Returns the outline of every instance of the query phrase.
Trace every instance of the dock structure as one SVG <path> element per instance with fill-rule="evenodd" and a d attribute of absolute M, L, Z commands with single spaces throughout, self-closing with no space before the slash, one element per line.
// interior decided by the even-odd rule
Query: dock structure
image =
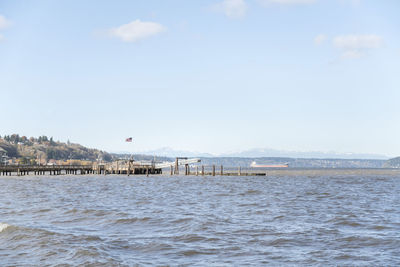
<path fill-rule="evenodd" d="M 162 168 L 158 167 L 156 163 L 152 162 L 141 162 L 130 160 L 120 160 L 102 165 L 100 165 L 103 170 L 103 174 L 115 174 L 136 175 L 162 174 Z"/>
<path fill-rule="evenodd" d="M 100 174 L 104 175 L 111 174 L 137 175 L 162 174 L 162 169 L 157 167 L 155 164 L 138 162 L 134 162 L 133 160 L 126 161 L 114 161 L 116 162 L 102 164 L 96 163 L 88 165 L 0 165 L 0 176 L 8 176 L 15 175 L 19 176 L 30 175 L 70 175 L 68 174 L 77 175 Z"/>
<path fill-rule="evenodd" d="M 200 162 L 202 161 L 198 158 L 194 158 L 190 159 L 186 157 L 177 157 L 175 161 L 174 162 L 170 162 L 156 163 L 155 166 L 157 168 L 162 168 L 160 169 L 166 168 L 170 168 L 170 174 L 173 175 L 179 175 L 179 166 L 184 166 L 185 168 L 185 175 L 190 175 L 190 164 L 195 164 Z"/>
<path fill-rule="evenodd" d="M 189 166 L 185 166 L 185 175 L 206 176 L 265 176 L 267 175 L 266 171 L 260 171 L 247 169 L 247 170 L 243 172 L 241 166 L 236 169 L 233 168 L 225 169 L 223 165 L 218 166 L 214 165 L 204 166 L 206 165 L 197 166 L 199 165 L 193 166 L 187 165 Z M 195 169 L 192 173 L 191 168 Z M 172 170 L 171 171 L 171 175 L 173 175 Z"/>
<path fill-rule="evenodd" d="M 33 175 L 52 175 L 71 174 L 78 175 L 90 174 L 94 174 L 97 170 L 93 169 L 93 165 L 53 165 L 49 166 L 45 165 L 7 165 L 3 166 L 0 166 L 0 175 L 5 176 L 18 175 L 16 176 Z"/>
<path fill-rule="evenodd" d="M 10 165 L 8 166 L 0 166 L 0 176 L 10 176 L 41 175 L 69 175 L 67 174 L 76 175 L 101 174 L 103 175 L 112 174 L 137 175 L 161 174 L 163 169 L 155 168 L 152 166 L 139 166 L 135 165 L 127 166 L 122 166 L 116 169 L 108 168 L 107 166 L 83 165 L 63 165 L 41 166 L 37 166 Z"/>
<path fill-rule="evenodd" d="M 188 158 L 178 157 L 175 161 L 158 163 L 151 161 L 118 160 L 113 162 L 105 163 L 95 163 L 88 165 L 0 165 L 0 176 L 9 176 L 14 175 L 18 176 L 31 175 L 86 175 L 90 174 L 105 175 L 113 174 L 114 175 L 148 175 L 158 175 L 163 173 L 163 169 L 170 170 L 169 174 L 172 176 L 180 175 L 179 169 L 182 165 L 184 167 L 184 171 L 183 175 L 187 176 L 191 175 L 202 176 L 265 176 L 267 172 L 262 172 L 251 170 L 242 171 L 241 166 L 236 169 L 226 169 L 221 165 L 217 167 L 216 165 L 206 166 L 197 164 L 201 162 L 201 160 L 197 158 Z"/>

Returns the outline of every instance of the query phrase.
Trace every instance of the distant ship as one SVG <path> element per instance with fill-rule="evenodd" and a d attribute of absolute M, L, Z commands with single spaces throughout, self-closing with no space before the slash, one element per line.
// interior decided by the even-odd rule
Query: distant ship
<path fill-rule="evenodd" d="M 254 161 L 253 161 L 250 166 L 250 167 L 255 168 L 288 168 L 289 166 L 289 164 L 288 163 L 280 164 L 262 165 L 258 164 Z"/>

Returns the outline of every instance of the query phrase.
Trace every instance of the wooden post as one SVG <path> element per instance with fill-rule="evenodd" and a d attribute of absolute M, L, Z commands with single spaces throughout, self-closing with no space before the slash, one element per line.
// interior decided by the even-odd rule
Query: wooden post
<path fill-rule="evenodd" d="M 204 164 L 203 166 L 202 164 L 202 174 L 204 177 L 205 173 Z"/>
<path fill-rule="evenodd" d="M 185 164 L 185 175 L 189 175 L 190 174 L 189 165 L 187 164 Z"/>
<path fill-rule="evenodd" d="M 173 166 L 171 164 L 170 169 L 170 174 L 172 177 L 173 173 Z"/>
<path fill-rule="evenodd" d="M 179 175 L 179 171 L 178 158 L 176 158 L 175 165 L 175 175 Z"/>
<path fill-rule="evenodd" d="M 220 175 L 223 176 L 223 165 L 221 165 L 220 170 Z"/>
<path fill-rule="evenodd" d="M 213 165 L 212 168 L 212 176 L 215 176 L 215 165 Z"/>
<path fill-rule="evenodd" d="M 127 174 L 127 176 L 130 176 L 130 160 L 128 160 Z"/>
<path fill-rule="evenodd" d="M 147 178 L 149 175 L 149 167 L 147 165 L 146 170 Z"/>
<path fill-rule="evenodd" d="M 196 175 L 197 177 L 199 173 L 199 169 L 197 165 L 196 167 Z"/>

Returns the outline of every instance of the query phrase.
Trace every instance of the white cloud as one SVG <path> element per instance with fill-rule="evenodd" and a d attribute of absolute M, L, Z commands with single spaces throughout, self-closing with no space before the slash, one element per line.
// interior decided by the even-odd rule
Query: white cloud
<path fill-rule="evenodd" d="M 164 26 L 158 23 L 152 22 L 143 22 L 138 19 L 131 22 L 109 30 L 109 34 L 113 37 L 118 38 L 125 42 L 134 42 L 154 36 L 163 32 L 167 29 Z"/>
<path fill-rule="evenodd" d="M 12 23 L 8 20 L 2 15 L 0 15 L 0 30 L 8 28 L 11 24 Z"/>
<path fill-rule="evenodd" d="M 291 5 L 297 5 L 308 4 L 312 4 L 318 1 L 316 0 L 258 0 L 261 4 L 266 5 L 274 4 Z"/>
<path fill-rule="evenodd" d="M 383 44 L 383 38 L 380 36 L 371 34 L 369 35 L 346 35 L 338 36 L 333 39 L 333 45 L 337 48 L 342 50 L 342 58 L 359 58 L 365 55 L 364 54 L 370 50 L 380 48 Z"/>
<path fill-rule="evenodd" d="M 339 48 L 346 49 L 365 49 L 378 48 L 382 46 L 383 42 L 383 38 L 377 35 L 346 35 L 342 36 L 338 36 L 333 39 L 334 46 Z"/>
<path fill-rule="evenodd" d="M 243 0 L 225 0 L 213 6 L 213 8 L 215 11 L 224 13 L 227 17 L 233 18 L 237 18 L 244 17 L 246 14 L 247 9 L 247 5 L 245 1 Z"/>
<path fill-rule="evenodd" d="M 314 44 L 319 45 L 320 45 L 326 41 L 327 40 L 327 36 L 323 34 L 319 34 L 321 35 L 317 35 L 314 39 Z"/>

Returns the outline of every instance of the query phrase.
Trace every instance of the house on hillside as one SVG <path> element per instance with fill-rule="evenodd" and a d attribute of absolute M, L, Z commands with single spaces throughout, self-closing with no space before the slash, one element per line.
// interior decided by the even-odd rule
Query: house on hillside
<path fill-rule="evenodd" d="M 8 158 L 7 151 L 0 147 L 0 165 L 6 165 L 8 162 Z"/>

